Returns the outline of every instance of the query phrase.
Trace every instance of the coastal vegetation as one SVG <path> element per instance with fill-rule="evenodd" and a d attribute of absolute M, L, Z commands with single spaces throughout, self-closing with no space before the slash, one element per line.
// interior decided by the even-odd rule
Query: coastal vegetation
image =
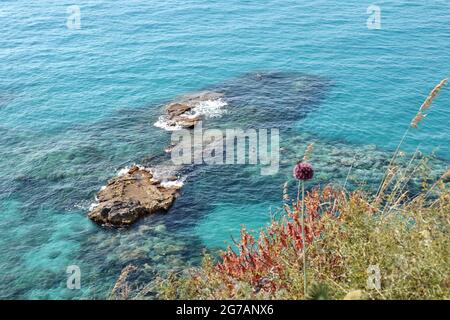
<path fill-rule="evenodd" d="M 450 195 L 442 180 L 439 184 L 439 196 L 431 200 L 423 193 L 403 204 L 390 207 L 381 214 L 382 206 L 375 206 L 373 200 L 367 195 L 358 191 L 349 193 L 342 189 L 328 186 L 321 190 L 315 189 L 307 193 L 305 200 L 308 216 L 305 228 L 307 249 L 303 250 L 298 205 L 285 206 L 285 214 L 270 224 L 257 239 L 243 227 L 240 240 L 236 242 L 237 249 L 229 247 L 217 264 L 211 256 L 206 255 L 202 268 L 192 270 L 186 275 L 173 275 L 161 282 L 161 298 L 168 299 L 342 299 L 448 299 L 450 266 L 448 256 L 449 241 L 448 232 L 450 224 Z M 374 286 L 368 288 L 368 282 L 372 279 L 372 269 L 379 270 L 380 287 Z M 307 258 L 305 270 L 302 262 L 303 256 Z M 306 269 L 307 273 L 306 282 L 303 273 Z M 303 290 L 306 283 L 306 296 Z"/>
<path fill-rule="evenodd" d="M 160 279 L 158 283 L 158 298 L 163 299 L 449 299 L 450 286 L 449 235 L 450 192 L 448 186 L 450 170 L 443 171 L 440 178 L 431 181 L 428 175 L 429 165 L 427 158 L 419 157 L 419 150 L 413 153 L 406 165 L 400 165 L 398 159 L 407 156 L 402 150 L 402 144 L 424 119 L 433 100 L 449 79 L 444 79 L 431 92 L 420 108 L 404 134 L 389 163 L 376 193 L 372 194 L 361 189 L 347 190 L 346 184 L 329 184 L 323 187 L 316 186 L 305 192 L 304 181 L 313 179 L 314 169 L 313 146 L 309 146 L 304 157 L 294 168 L 293 175 L 298 181 L 298 192 L 294 196 L 288 193 L 287 182 L 284 189 L 283 204 L 267 226 L 258 233 L 253 232 L 242 226 L 240 237 L 218 257 L 205 253 L 202 266 Z M 144 298 L 144 293 L 126 291 L 126 295 L 116 295 L 112 298 Z M 116 287 L 126 287 L 126 276 L 122 275 Z"/>

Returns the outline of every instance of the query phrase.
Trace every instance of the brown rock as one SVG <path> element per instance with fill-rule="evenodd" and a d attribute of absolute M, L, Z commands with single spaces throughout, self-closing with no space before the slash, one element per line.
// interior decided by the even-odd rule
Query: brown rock
<path fill-rule="evenodd" d="M 171 118 L 172 118 L 183 114 L 187 112 L 192 109 L 193 106 L 191 105 L 180 103 L 171 103 L 166 107 L 166 111 L 168 114 L 170 119 Z"/>
<path fill-rule="evenodd" d="M 187 117 L 179 116 L 173 119 L 176 123 L 178 125 L 184 128 L 192 128 L 202 119 L 199 117 Z"/>
<path fill-rule="evenodd" d="M 135 165 L 134 165 L 129 169 L 128 173 L 131 174 L 132 174 L 138 171 L 139 169 L 140 168 Z"/>
<path fill-rule="evenodd" d="M 168 188 L 161 186 L 160 181 L 153 178 L 152 174 L 146 170 L 133 166 L 126 175 L 116 177 L 109 181 L 106 187 L 97 194 L 98 203 L 88 215 L 90 219 L 100 224 L 120 227 L 130 225 L 143 216 L 169 210 L 177 195 L 177 190 L 174 188 Z"/>
<path fill-rule="evenodd" d="M 191 110 L 196 107 L 199 103 L 210 100 L 216 100 L 225 96 L 221 93 L 205 91 L 202 92 L 185 95 L 181 97 L 175 101 L 169 104 L 165 107 L 165 111 L 167 114 L 169 124 L 175 126 L 179 126 L 185 128 L 193 128 L 198 122 L 202 120 L 201 116 L 193 116 Z"/>

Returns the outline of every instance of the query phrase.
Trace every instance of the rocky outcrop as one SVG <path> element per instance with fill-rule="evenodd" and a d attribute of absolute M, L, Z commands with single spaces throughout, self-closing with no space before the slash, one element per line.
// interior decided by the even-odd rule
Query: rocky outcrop
<path fill-rule="evenodd" d="M 112 179 L 108 183 L 97 195 L 97 204 L 95 204 L 89 214 L 89 218 L 100 224 L 119 227 L 123 226 L 127 226 L 133 223 L 141 217 L 155 213 L 168 210 L 176 198 L 178 187 L 174 184 L 164 184 L 158 179 L 154 178 L 153 174 L 148 170 L 137 166 L 132 166 L 126 173 Z"/>
<path fill-rule="evenodd" d="M 175 200 L 178 194 L 178 189 L 182 187 L 182 182 L 178 182 L 173 172 L 165 170 L 165 177 L 155 177 L 150 171 L 138 166 L 132 166 L 126 173 L 110 180 L 107 185 L 97 193 L 97 203 L 93 205 L 88 215 L 90 219 L 102 225 L 119 227 L 131 225 L 141 217 L 159 212 L 167 211 Z M 208 91 L 204 91 L 183 96 L 165 106 L 163 118 L 164 126 L 180 128 L 193 128 L 202 118 L 204 114 L 204 102 L 220 100 L 224 94 Z M 153 171 L 160 172 L 153 156 L 148 159 L 152 164 Z M 170 145 L 163 155 L 167 157 L 174 145 Z M 162 156 L 159 156 L 160 160 L 164 160 Z"/>
<path fill-rule="evenodd" d="M 193 128 L 198 122 L 202 120 L 202 116 L 197 112 L 195 112 L 195 108 L 199 106 L 199 104 L 206 101 L 210 101 L 219 99 L 223 97 L 223 93 L 205 91 L 197 93 L 183 96 L 179 99 L 169 104 L 165 108 L 165 112 L 167 116 L 166 122 L 171 126 L 175 126 L 183 128 Z"/>

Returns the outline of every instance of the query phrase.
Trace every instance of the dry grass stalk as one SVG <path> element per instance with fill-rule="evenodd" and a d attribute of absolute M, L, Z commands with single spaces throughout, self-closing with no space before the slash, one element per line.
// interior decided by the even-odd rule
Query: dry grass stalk
<path fill-rule="evenodd" d="M 375 202 L 377 202 L 382 199 L 381 198 L 385 191 L 394 179 L 399 169 L 398 167 L 391 164 L 390 165 L 386 170 L 383 181 L 380 185 L 376 200 Z"/>
<path fill-rule="evenodd" d="M 306 162 L 309 160 L 312 153 L 314 149 L 314 143 L 312 143 L 308 145 L 306 149 L 303 157 L 303 161 Z"/>
<path fill-rule="evenodd" d="M 411 122 L 410 126 L 413 128 L 417 128 L 419 123 L 426 117 L 420 110 L 416 115 Z"/>
<path fill-rule="evenodd" d="M 425 199 L 433 190 L 433 189 L 446 179 L 450 177 L 450 169 L 449 167 L 445 173 L 430 187 L 425 195 Z"/>
<path fill-rule="evenodd" d="M 450 177 L 450 168 L 442 175 L 441 180 L 445 179 L 449 177 Z"/>
<path fill-rule="evenodd" d="M 288 201 L 290 200 L 288 186 L 288 182 L 286 181 L 283 186 L 283 200 L 287 202 Z"/>
<path fill-rule="evenodd" d="M 426 99 L 423 103 L 420 108 L 420 111 L 424 111 L 428 109 L 430 106 L 433 100 L 437 95 L 439 92 L 446 84 L 450 78 L 445 78 L 432 90 Z"/>
<path fill-rule="evenodd" d="M 122 271 L 111 292 L 110 299 L 118 299 L 127 300 L 129 297 L 129 290 L 127 281 L 129 274 L 137 270 L 137 267 L 136 267 L 132 265 L 127 265 Z"/>
<path fill-rule="evenodd" d="M 446 78 L 439 82 L 440 83 L 434 87 L 425 100 L 422 104 L 419 110 L 414 118 L 411 123 L 411 127 L 413 128 L 417 128 L 418 124 L 427 116 L 422 113 L 425 111 L 431 106 L 431 104 L 441 90 L 446 84 L 450 78 Z"/>
<path fill-rule="evenodd" d="M 405 140 L 411 128 L 417 128 L 418 124 L 427 116 L 423 114 L 423 111 L 427 110 L 437 95 L 446 84 L 450 78 L 446 78 L 441 80 L 439 84 L 435 86 L 422 104 L 417 113 L 406 130 L 391 159 L 387 169 L 383 177 L 378 189 L 376 196 L 376 204 L 380 201 L 387 186 L 390 182 L 386 184 L 386 179 L 390 170 L 396 159 L 400 151 L 400 148 Z M 396 172 L 392 178 L 391 176 L 391 181 L 394 179 Z"/>
<path fill-rule="evenodd" d="M 383 214 L 387 208 L 391 207 L 391 204 L 394 203 L 394 207 L 398 203 L 403 199 L 405 195 L 403 191 L 409 182 L 413 177 L 420 165 L 421 164 L 412 167 L 415 160 L 420 153 L 417 147 L 415 152 L 411 158 L 407 166 L 402 170 L 398 169 L 395 173 L 401 172 L 400 176 L 396 180 L 385 206 L 383 210 Z M 393 182 L 394 175 L 392 175 L 390 180 L 386 180 L 386 187 Z"/>

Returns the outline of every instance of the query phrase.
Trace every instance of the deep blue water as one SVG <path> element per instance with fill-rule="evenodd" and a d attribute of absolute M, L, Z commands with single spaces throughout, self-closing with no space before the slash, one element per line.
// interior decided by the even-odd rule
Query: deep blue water
<path fill-rule="evenodd" d="M 2 0 L 0 6 L 0 298 L 104 298 L 124 266 L 131 262 L 143 267 L 150 278 L 159 272 L 197 264 L 202 249 L 219 247 L 236 235 L 242 223 L 256 230 L 269 220 L 270 210 L 280 205 L 283 183 L 290 179 L 291 167 L 310 141 L 317 143 L 312 161 L 317 166 L 316 184 L 344 180 L 350 165 L 356 161 L 351 180 L 375 184 L 380 178 L 379 168 L 392 151 L 428 92 L 442 79 L 450 75 L 450 3 L 446 1 L 381 1 L 381 30 L 367 29 L 367 3 L 356 1 L 295 1 L 283 0 L 257 1 L 99 1 Z M 180 197 L 168 214 L 149 217 L 128 230 L 107 230 L 91 223 L 86 214 L 96 192 L 124 166 L 161 153 L 170 139 L 170 134 L 153 126 L 161 112 L 161 105 L 180 95 L 206 89 L 226 92 L 229 112 L 209 124 L 214 127 L 280 128 L 283 149 L 280 173 L 266 178 L 253 166 L 197 167 L 189 173 Z M 414 150 L 418 144 L 425 153 L 436 150 L 441 171 L 450 161 L 450 90 L 446 87 L 432 105 L 429 116 L 405 143 L 406 151 Z M 66 290 L 66 268 L 78 264 L 82 272 L 82 290 Z M 76 4 L 81 8 L 81 30 L 69 30 L 66 25 L 68 6 Z"/>

